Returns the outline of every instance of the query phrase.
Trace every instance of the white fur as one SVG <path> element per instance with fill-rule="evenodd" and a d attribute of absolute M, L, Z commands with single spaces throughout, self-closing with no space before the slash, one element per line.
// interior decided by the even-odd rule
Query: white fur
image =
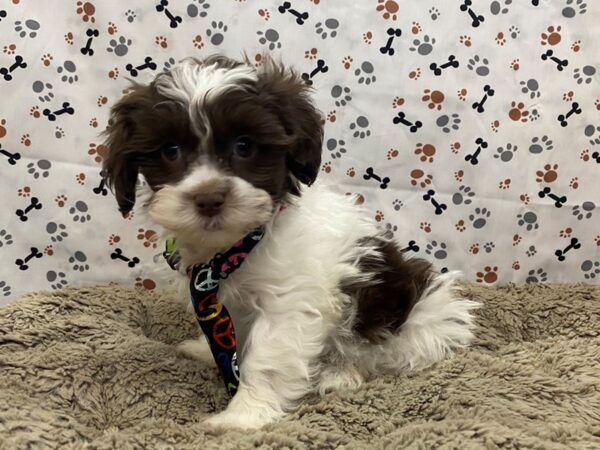
<path fill-rule="evenodd" d="M 461 298 L 455 283 L 459 274 L 451 273 L 436 276 L 413 310 L 398 335 L 390 335 L 382 345 L 373 345 L 354 336 L 351 329 L 352 318 L 345 317 L 351 299 L 339 290 L 340 282 L 347 279 L 367 280 L 373 275 L 360 272 L 357 263 L 363 255 L 375 252 L 373 248 L 356 246 L 362 237 L 382 234 L 349 197 L 335 194 L 320 185 L 305 190 L 302 196 L 268 223 L 265 237 L 251 253 L 243 266 L 220 285 L 219 298 L 229 310 L 235 322 L 240 362 L 241 382 L 239 390 L 225 411 L 209 420 L 210 424 L 247 428 L 258 427 L 275 420 L 294 407 L 300 398 L 315 389 L 323 393 L 333 390 L 358 388 L 363 380 L 383 372 L 424 368 L 466 346 L 472 338 L 473 319 L 470 312 L 477 304 Z M 327 364 L 320 357 L 334 348 L 336 359 Z"/>

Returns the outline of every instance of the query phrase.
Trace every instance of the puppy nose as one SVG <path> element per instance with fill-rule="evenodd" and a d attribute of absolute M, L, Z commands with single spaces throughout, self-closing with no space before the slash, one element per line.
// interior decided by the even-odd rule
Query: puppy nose
<path fill-rule="evenodd" d="M 212 193 L 200 193 L 195 195 L 194 199 L 198 212 L 203 215 L 208 217 L 212 217 L 218 214 L 222 208 L 225 201 L 225 193 L 214 192 Z"/>

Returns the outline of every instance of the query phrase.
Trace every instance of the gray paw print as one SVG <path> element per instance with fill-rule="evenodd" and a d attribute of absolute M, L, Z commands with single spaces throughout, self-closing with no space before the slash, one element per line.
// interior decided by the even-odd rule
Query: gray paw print
<path fill-rule="evenodd" d="M 57 73 L 62 74 L 61 81 L 71 84 L 78 81 L 78 75 L 76 75 L 76 66 L 74 62 L 69 60 L 65 60 L 62 66 L 57 67 Z"/>
<path fill-rule="evenodd" d="M 525 227 L 527 231 L 536 230 L 540 227 L 537 222 L 537 216 L 533 211 L 529 211 L 522 214 L 518 214 L 517 217 L 518 221 L 518 225 Z"/>
<path fill-rule="evenodd" d="M 395 199 L 392 203 L 393 207 L 395 211 L 399 211 L 402 207 L 403 206 L 403 202 L 401 200 L 397 199 Z"/>
<path fill-rule="evenodd" d="M 127 55 L 129 47 L 132 43 L 132 39 L 128 39 L 121 35 L 118 40 L 112 38 L 109 42 L 109 47 L 107 47 L 107 51 L 121 57 Z"/>
<path fill-rule="evenodd" d="M 53 88 L 52 84 L 46 83 L 38 80 L 33 83 L 32 88 L 34 93 L 38 94 L 38 98 L 40 102 L 50 102 L 54 98 L 54 94 L 52 90 Z"/>
<path fill-rule="evenodd" d="M 562 11 L 562 15 L 566 18 L 572 18 L 579 14 L 585 14 L 587 11 L 587 5 L 584 0 L 566 0 L 566 5 Z"/>
<path fill-rule="evenodd" d="M 51 165 L 50 161 L 46 160 L 40 160 L 36 163 L 31 162 L 27 166 L 27 172 L 32 175 L 36 180 L 41 176 L 46 179 L 49 175 L 49 171 L 52 165 Z"/>
<path fill-rule="evenodd" d="M 490 71 L 489 66 L 489 62 L 487 58 L 480 58 L 479 55 L 475 55 L 473 58 L 468 60 L 467 68 L 472 71 L 475 71 L 476 74 L 480 76 L 485 76 L 489 75 Z"/>
<path fill-rule="evenodd" d="M 339 25 L 339 21 L 333 18 L 329 18 L 324 22 L 318 22 L 315 26 L 317 34 L 321 36 L 322 39 L 326 39 L 328 36 L 332 38 L 336 37 Z"/>
<path fill-rule="evenodd" d="M 447 246 L 443 241 L 438 244 L 438 242 L 434 240 L 427 244 L 425 252 L 430 255 L 431 253 L 437 259 L 445 259 L 447 256 L 447 250 L 446 252 Z"/>
<path fill-rule="evenodd" d="M 585 260 L 581 265 L 581 269 L 584 273 L 584 277 L 587 279 L 594 279 L 595 277 L 600 275 L 600 262 L 598 261 Z"/>
<path fill-rule="evenodd" d="M 511 26 L 509 29 L 509 33 L 512 39 L 516 39 L 520 33 L 520 32 L 519 28 L 513 25 L 511 25 Z"/>
<path fill-rule="evenodd" d="M 435 38 L 431 38 L 427 35 L 424 35 L 422 42 L 419 38 L 412 41 L 413 46 L 408 49 L 411 51 L 417 51 L 418 54 L 425 56 L 430 54 L 433 50 L 433 46 L 436 42 Z"/>
<path fill-rule="evenodd" d="M 595 208 L 595 204 L 591 201 L 587 201 L 579 205 L 573 206 L 572 213 L 578 220 L 582 220 L 583 218 L 588 219 L 592 217 L 592 214 Z"/>
<path fill-rule="evenodd" d="M 11 287 L 4 281 L 0 281 L 0 294 L 4 296 L 5 297 L 11 295 Z"/>
<path fill-rule="evenodd" d="M 358 78 L 358 84 L 364 84 L 368 85 L 371 83 L 376 81 L 376 78 L 374 74 L 374 66 L 368 61 L 364 61 L 359 68 L 355 69 L 355 74 Z"/>
<path fill-rule="evenodd" d="M 492 242 L 488 242 L 484 244 L 483 247 L 486 252 L 487 253 L 491 253 L 495 247 L 495 244 Z"/>
<path fill-rule="evenodd" d="M 351 89 L 348 87 L 343 87 L 339 85 L 334 85 L 331 91 L 331 95 L 335 100 L 335 105 L 338 107 L 344 106 L 352 100 L 351 94 Z"/>
<path fill-rule="evenodd" d="M 73 265 L 73 269 L 77 271 L 82 272 L 89 270 L 90 266 L 86 263 L 87 261 L 87 257 L 84 253 L 80 251 L 76 251 L 69 259 L 69 263 Z"/>
<path fill-rule="evenodd" d="M 126 18 L 129 23 L 133 23 L 136 17 L 136 15 L 134 11 L 130 9 L 128 9 L 125 14 Z"/>
<path fill-rule="evenodd" d="M 474 228 L 479 229 L 483 228 L 487 223 L 487 219 L 491 216 L 491 211 L 488 211 L 487 208 L 476 208 L 473 213 L 469 216 L 469 220 L 471 221 Z"/>
<path fill-rule="evenodd" d="M 459 130 L 461 122 L 460 116 L 456 113 L 451 114 L 451 116 L 444 114 L 440 116 L 436 119 L 436 125 L 441 128 L 444 133 L 448 133 L 452 130 Z"/>
<path fill-rule="evenodd" d="M 40 24 L 35 20 L 29 19 L 24 22 L 20 21 L 15 21 L 14 25 L 16 26 L 14 28 L 17 33 L 19 33 L 19 37 L 23 38 L 29 35 L 30 38 L 34 38 L 37 36 L 37 32 L 40 28 Z"/>
<path fill-rule="evenodd" d="M 349 125 L 350 130 L 354 130 L 353 137 L 359 137 L 363 139 L 371 134 L 370 130 L 368 129 L 369 123 L 368 119 L 364 116 L 357 116 L 357 120 Z"/>
<path fill-rule="evenodd" d="M 547 274 L 544 270 L 543 268 L 538 268 L 537 270 L 533 269 L 528 272 L 528 275 L 525 281 L 528 284 L 534 283 L 545 282 L 547 279 Z"/>
<path fill-rule="evenodd" d="M 168 72 L 176 63 L 176 61 L 174 58 L 170 57 L 167 61 L 164 62 L 163 69 L 164 72 Z"/>
<path fill-rule="evenodd" d="M 65 136 L 65 132 L 64 131 L 61 127 L 57 126 L 55 129 L 55 133 L 54 133 L 56 138 L 59 139 L 63 138 Z"/>
<path fill-rule="evenodd" d="M 579 68 L 574 69 L 574 73 L 573 77 L 579 85 L 584 82 L 587 84 L 591 83 L 593 79 L 592 77 L 596 74 L 596 68 L 590 65 L 586 65 L 585 67 Z"/>
<path fill-rule="evenodd" d="M 440 17 L 441 14 L 440 14 L 439 10 L 435 7 L 431 7 L 428 12 L 429 12 L 431 20 L 435 21 L 436 20 Z"/>
<path fill-rule="evenodd" d="M 65 231 L 67 227 L 63 224 L 58 224 L 55 222 L 49 222 L 46 227 L 46 231 L 51 236 L 50 238 L 52 242 L 61 242 L 64 238 L 68 237 L 68 233 Z"/>
<path fill-rule="evenodd" d="M 537 250 L 534 245 L 531 245 L 526 251 L 527 258 L 528 257 L 533 257 L 536 253 L 537 255 Z"/>
<path fill-rule="evenodd" d="M 593 125 L 587 125 L 584 130 L 584 133 L 586 137 L 590 138 L 590 140 L 589 141 L 591 145 L 600 145 L 600 126 L 596 127 Z M 598 132 L 599 134 L 594 137 L 594 135 Z"/>
<path fill-rule="evenodd" d="M 64 288 L 68 283 L 66 279 L 66 274 L 63 272 L 57 272 L 53 270 L 47 271 L 46 277 L 47 281 L 51 283 L 51 288 L 55 290 L 58 289 Z"/>
<path fill-rule="evenodd" d="M 346 153 L 345 142 L 344 140 L 338 140 L 331 138 L 326 141 L 326 148 L 330 151 L 330 155 L 332 159 L 340 158 Z"/>
<path fill-rule="evenodd" d="M 216 46 L 220 45 L 224 40 L 224 33 L 226 33 L 229 27 L 221 21 L 217 22 L 212 20 L 211 24 L 211 28 L 206 30 L 206 34 L 210 39 L 211 43 Z"/>
<path fill-rule="evenodd" d="M 509 143 L 504 147 L 498 147 L 498 148 L 495 155 L 494 153 L 494 158 L 499 159 L 504 162 L 508 162 L 511 161 L 514 155 L 518 148 L 517 146 L 510 143 Z"/>
<path fill-rule="evenodd" d="M 186 10 L 189 17 L 193 18 L 198 17 L 206 17 L 208 13 L 206 10 L 210 8 L 210 4 L 205 1 L 207 0 L 193 0 L 193 2 L 188 5 Z"/>
<path fill-rule="evenodd" d="M 458 192 L 454 193 L 452 197 L 452 200 L 455 205 L 465 204 L 466 206 L 472 202 L 471 198 L 475 196 L 475 192 L 473 192 L 469 186 L 461 185 Z"/>
<path fill-rule="evenodd" d="M 520 84 L 522 86 L 521 91 L 525 94 L 529 94 L 531 99 L 538 98 L 542 95 L 539 90 L 539 83 L 533 78 L 526 81 L 521 81 Z"/>
<path fill-rule="evenodd" d="M 529 147 L 529 152 L 533 154 L 541 154 L 544 150 L 548 151 L 553 149 L 553 142 L 546 134 L 541 137 L 533 137 L 531 143 Z"/>
<path fill-rule="evenodd" d="M 396 225 L 393 225 L 389 222 L 385 224 L 384 229 L 382 236 L 387 239 L 393 239 L 396 232 L 397 232 L 398 228 Z"/>
<path fill-rule="evenodd" d="M 505 0 L 501 2 L 501 1 L 494 0 L 490 5 L 490 11 L 493 15 L 497 15 L 501 13 L 506 15 L 509 11 L 509 7 L 512 3 L 512 0 Z"/>
<path fill-rule="evenodd" d="M 7 246 L 12 244 L 13 242 L 12 235 L 8 233 L 6 229 L 2 229 L 1 231 L 0 229 L 0 248 L 4 246 L 5 245 Z"/>
<path fill-rule="evenodd" d="M 84 223 L 91 220 L 91 216 L 87 213 L 88 207 L 86 203 L 82 201 L 77 201 L 74 206 L 69 209 L 69 212 L 72 216 L 74 222 Z"/>
<path fill-rule="evenodd" d="M 257 31 L 257 35 L 260 36 L 259 41 L 263 45 L 268 43 L 269 50 L 273 50 L 276 48 L 281 48 L 281 42 L 279 42 L 279 33 L 275 30 L 269 27 L 263 34 L 263 31 Z M 217 45 L 219 44 L 214 44 Z"/>

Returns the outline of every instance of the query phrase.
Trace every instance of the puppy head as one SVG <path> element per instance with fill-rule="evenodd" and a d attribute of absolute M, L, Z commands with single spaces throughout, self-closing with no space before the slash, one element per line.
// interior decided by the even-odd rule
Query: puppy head
<path fill-rule="evenodd" d="M 149 85 L 134 85 L 131 92 L 118 102 L 111 111 L 111 125 L 107 131 L 107 145 L 110 150 L 103 169 L 114 192 L 120 209 L 125 216 L 135 204 L 137 178 L 140 173 L 144 176 L 152 192 L 147 208 L 151 216 L 156 222 L 177 235 L 203 241 L 223 241 L 224 245 L 232 243 L 249 230 L 267 222 L 273 215 L 276 203 L 289 195 L 300 195 L 300 183 L 309 185 L 316 180 L 321 160 L 321 148 L 323 135 L 322 118 L 309 99 L 309 89 L 295 73 L 269 60 L 260 70 L 250 64 L 216 56 L 205 60 L 187 59 L 160 75 Z"/>

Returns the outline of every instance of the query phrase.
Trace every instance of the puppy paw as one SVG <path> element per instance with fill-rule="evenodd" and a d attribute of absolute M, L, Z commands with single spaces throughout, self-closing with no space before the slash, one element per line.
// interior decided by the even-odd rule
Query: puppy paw
<path fill-rule="evenodd" d="M 263 416 L 262 415 L 245 413 L 240 414 L 226 410 L 205 420 L 205 423 L 216 428 L 227 429 L 231 428 L 246 429 L 256 429 L 260 428 L 268 423 L 273 421 L 274 419 L 270 420 Z"/>
<path fill-rule="evenodd" d="M 204 337 L 197 339 L 192 339 L 186 340 L 177 345 L 177 351 L 184 354 L 188 357 L 199 360 L 207 364 L 215 364 L 213 356 L 207 341 Z"/>
<path fill-rule="evenodd" d="M 358 389 L 363 382 L 363 376 L 353 366 L 348 368 L 325 368 L 321 374 L 318 388 L 320 395 L 324 395 L 330 392 L 339 391 L 349 391 Z"/>

